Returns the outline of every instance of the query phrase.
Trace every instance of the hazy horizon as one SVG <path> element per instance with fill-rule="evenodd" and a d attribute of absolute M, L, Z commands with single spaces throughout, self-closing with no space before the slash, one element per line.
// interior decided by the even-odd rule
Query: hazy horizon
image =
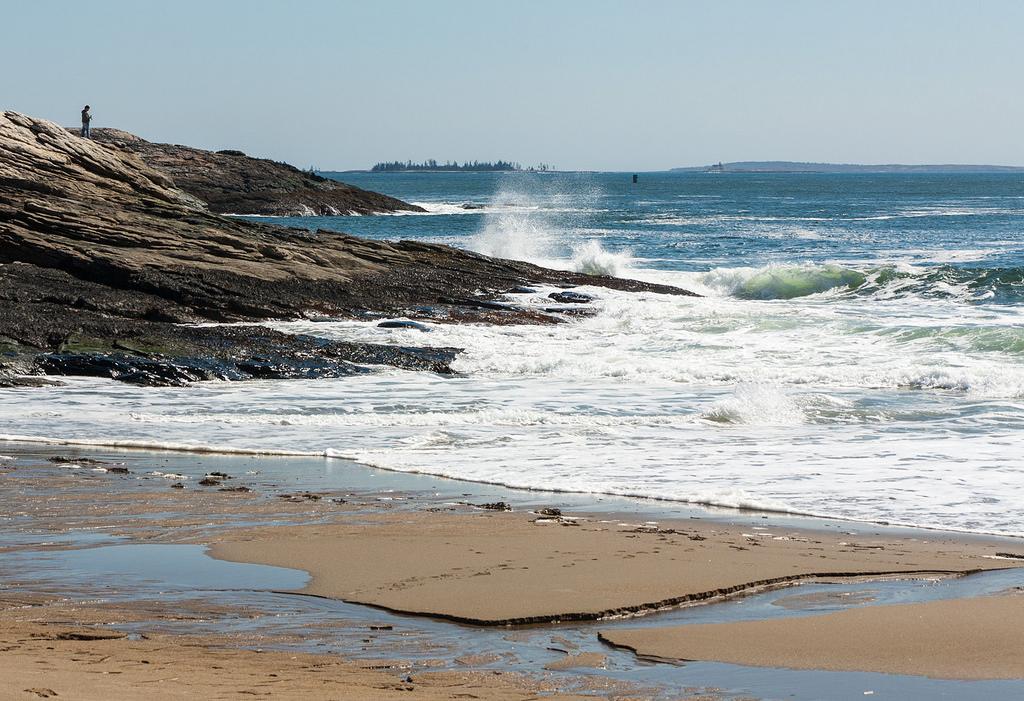
<path fill-rule="evenodd" d="M 10 68 L 0 78 L 3 107 L 73 125 L 83 104 L 93 105 L 94 127 L 122 128 L 148 139 L 213 149 L 236 148 L 254 155 L 327 170 L 365 169 L 382 160 L 514 160 L 526 166 L 544 162 L 565 170 L 652 171 L 722 162 L 782 160 L 807 163 L 1024 165 L 1023 96 L 1016 88 L 1024 62 L 1018 28 L 1024 25 L 1024 5 L 1003 0 L 986 3 L 981 10 L 953 2 L 739 2 L 578 2 L 506 5 L 460 1 L 355 3 L 309 2 L 293 8 L 271 2 L 141 4 L 111 0 L 91 3 L 86 13 L 70 2 L 22 3 L 6 8 L 0 54 Z"/>
<path fill-rule="evenodd" d="M 929 167 L 940 168 L 986 168 L 1024 170 L 1024 166 L 990 163 L 896 163 L 892 162 L 864 163 L 846 163 L 815 161 L 797 161 L 785 159 L 747 160 L 721 161 L 675 166 L 657 169 L 598 169 L 550 168 L 548 172 L 560 172 L 657 173 L 708 168 L 715 165 L 734 166 L 779 164 L 777 165 L 833 166 L 877 168 L 894 167 L 923 168 Z M 317 172 L 335 173 L 358 172 L 372 172 L 370 167 L 341 169 L 321 168 Z M 522 170 L 530 170 L 533 164 L 522 164 Z M 392 171 L 390 172 L 413 173 L 417 170 L 403 171 Z M 436 169 L 425 169 L 420 172 L 429 172 Z M 435 170 L 444 171 L 443 165 Z M 489 159 L 477 159 L 484 163 Z M 485 171 L 480 172 L 504 172 L 503 171 Z M 380 171 L 385 174 L 389 171 Z"/>

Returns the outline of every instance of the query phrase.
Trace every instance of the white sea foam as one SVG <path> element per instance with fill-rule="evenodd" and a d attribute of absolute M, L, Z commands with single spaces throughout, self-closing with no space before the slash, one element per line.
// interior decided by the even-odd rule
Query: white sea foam
<path fill-rule="evenodd" d="M 801 424 L 805 419 L 805 415 L 796 402 L 788 398 L 780 388 L 762 384 L 745 384 L 739 386 L 732 396 L 715 402 L 699 414 L 706 420 L 726 424 L 767 425 L 783 426 Z"/>
<path fill-rule="evenodd" d="M 359 411 L 338 411 L 327 413 L 276 413 L 271 415 L 222 412 L 205 413 L 200 415 L 180 415 L 168 416 L 163 414 L 133 413 L 128 416 L 132 421 L 155 424 L 202 424 L 215 423 L 252 426 L 296 426 L 328 428 L 383 427 L 436 427 L 483 426 L 508 427 L 544 425 L 549 426 L 592 428 L 634 425 L 663 426 L 693 422 L 689 417 L 674 415 L 628 415 L 600 416 L 519 409 L 480 409 L 476 410 L 440 412 L 418 411 L 378 413 L 366 413 Z"/>
<path fill-rule="evenodd" d="M 473 202 L 454 203 L 446 202 L 412 202 L 411 204 L 418 206 L 427 211 L 425 212 L 414 212 L 402 211 L 388 213 L 392 216 L 425 215 L 479 215 L 483 214 L 486 208 L 484 204 Z"/>
<path fill-rule="evenodd" d="M 313 382 L 214 383 L 186 389 L 135 388 L 106 381 L 69 378 L 67 388 L 42 388 L 29 397 L 0 396 L 0 419 L 12 434 L 47 436 L 59 424 L 66 444 L 351 458 L 384 467 L 517 486 L 642 496 L 970 530 L 1021 533 L 1013 517 L 1024 505 L 1018 478 L 1024 471 L 1019 445 L 1024 387 L 1024 334 L 1020 309 L 969 306 L 949 298 L 814 295 L 763 302 L 740 298 L 730 292 L 759 274 L 757 269 L 714 273 L 713 297 L 693 298 L 588 288 L 597 316 L 551 327 L 434 325 L 417 343 L 466 348 L 454 365 L 463 375 L 451 378 L 393 370 L 363 376 Z M 408 343 L 401 331 L 380 328 L 371 322 L 297 322 L 273 324 L 283 330 L 357 341 Z M 629 272 L 661 282 L 690 285 L 706 274 L 633 270 Z M 519 303 L 547 305 L 547 288 L 514 297 Z"/>
<path fill-rule="evenodd" d="M 10 438 L 82 445 L 354 459 L 385 468 L 530 488 L 614 494 L 967 530 L 1024 535 L 1017 515 L 1024 507 L 1024 456 L 1024 307 L 976 303 L 995 292 L 933 265 L 996 258 L 1019 243 L 971 239 L 955 250 L 931 244 L 851 251 L 848 259 L 812 263 L 800 259 L 741 267 L 725 252 L 701 261 L 716 268 L 684 272 L 644 269 L 646 263 L 607 243 L 617 230 L 590 216 L 604 201 L 592 191 L 557 192 L 539 180 L 512 185 L 472 210 L 457 200 L 425 203 L 433 215 L 473 215 L 478 226 L 471 247 L 480 252 L 574 270 L 632 277 L 694 290 L 700 298 L 586 288 L 596 315 L 551 326 L 433 325 L 415 344 L 463 348 L 453 378 L 390 369 L 338 380 L 201 384 L 191 388 L 137 388 L 96 379 L 68 378 L 68 386 L 0 396 L 0 423 Z M 683 207 L 664 214 L 644 213 L 633 220 L 647 232 L 663 227 L 667 248 L 682 256 L 700 241 L 696 226 L 733 230 L 758 241 L 829 239 L 852 217 L 701 214 Z M 407 345 L 410 332 L 362 321 L 272 323 L 275 328 L 341 340 Z M 973 202 L 883 211 L 892 217 L 971 216 L 998 213 Z M 551 287 L 509 297 L 518 304 L 549 307 Z"/>
<path fill-rule="evenodd" d="M 521 195 L 516 191 L 506 190 L 503 197 L 495 197 L 485 202 L 471 200 L 459 202 L 437 201 L 415 201 L 409 203 L 426 210 L 422 212 L 407 210 L 401 210 L 379 213 L 378 216 L 446 216 L 469 215 L 479 216 L 489 214 L 523 214 L 533 212 L 543 212 L 549 215 L 554 214 L 592 213 L 598 210 L 584 206 L 575 206 L 564 203 L 549 203 L 537 201 L 530 197 L 516 199 Z"/>
<path fill-rule="evenodd" d="M 989 247 L 990 248 L 954 249 L 903 249 L 898 251 L 882 252 L 887 254 L 894 260 L 912 260 L 918 263 L 953 263 L 976 262 L 984 260 L 1000 253 L 1002 249 Z"/>
<path fill-rule="evenodd" d="M 251 448 L 226 445 L 139 439 L 127 440 L 112 438 L 93 438 L 44 435 L 0 434 L 0 441 L 4 441 L 16 443 L 56 445 L 78 447 L 100 447 L 197 453 L 211 453 L 241 455 L 269 455 L 303 457 L 326 457 L 326 451 L 313 451 L 267 448 Z"/>

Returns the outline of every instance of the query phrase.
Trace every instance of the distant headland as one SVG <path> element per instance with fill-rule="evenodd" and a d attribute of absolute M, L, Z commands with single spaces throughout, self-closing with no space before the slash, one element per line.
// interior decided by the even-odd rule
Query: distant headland
<path fill-rule="evenodd" d="M 551 165 L 542 163 L 538 165 L 525 168 L 518 162 L 499 160 L 494 162 L 486 161 L 467 161 L 461 164 L 456 161 L 446 161 L 442 163 L 432 159 L 417 163 L 410 161 L 403 162 L 399 161 L 380 162 L 371 167 L 370 172 L 469 172 L 507 172 L 514 171 L 545 172 L 555 169 Z"/>
<path fill-rule="evenodd" d="M 1024 167 L 1015 166 L 951 164 L 921 164 L 917 165 L 897 164 L 847 164 L 775 161 L 741 161 L 700 166 L 671 168 L 671 172 L 748 173 L 933 173 L 937 174 L 976 173 L 991 173 L 1024 172 Z"/>

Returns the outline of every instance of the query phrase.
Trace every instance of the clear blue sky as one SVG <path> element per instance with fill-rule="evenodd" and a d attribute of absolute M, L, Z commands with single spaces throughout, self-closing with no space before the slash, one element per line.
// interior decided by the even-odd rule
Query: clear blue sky
<path fill-rule="evenodd" d="M 225 148 L 327 169 L 358 168 L 387 159 L 513 159 L 528 164 L 544 161 L 568 169 L 647 170 L 720 161 L 776 159 L 843 162 L 982 163 L 1024 165 L 1024 6 L 1020 0 L 643 1 L 561 0 L 388 1 L 142 0 L 0 0 L 0 106 L 74 125 L 82 104 L 92 104 L 96 126 L 117 126 L 153 140 Z"/>

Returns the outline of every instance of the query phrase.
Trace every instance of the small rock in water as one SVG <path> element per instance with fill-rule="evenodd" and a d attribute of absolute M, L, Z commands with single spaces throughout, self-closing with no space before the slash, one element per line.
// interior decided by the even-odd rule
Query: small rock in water
<path fill-rule="evenodd" d="M 512 511 L 512 507 L 507 503 L 502 501 L 498 501 L 498 502 L 479 504 L 478 507 L 479 508 L 487 510 L 504 511 Z"/>
<path fill-rule="evenodd" d="M 430 328 L 424 324 L 409 320 L 390 320 L 377 323 L 378 328 L 405 328 L 417 330 L 424 332 L 431 332 Z"/>
<path fill-rule="evenodd" d="M 94 465 L 101 465 L 108 464 L 103 461 L 98 460 L 85 457 L 78 458 L 69 456 L 53 456 L 47 459 L 49 462 L 57 464 L 76 464 L 83 465 L 87 464 Z"/>
<path fill-rule="evenodd" d="M 185 489 L 184 484 L 183 484 L 179 482 L 174 484 L 173 485 L 172 483 L 171 488 L 176 489 Z"/>
<path fill-rule="evenodd" d="M 107 471 L 111 473 L 124 474 L 129 474 L 130 472 L 128 468 L 121 466 L 115 466 L 107 468 Z"/>
<path fill-rule="evenodd" d="M 559 308 L 549 307 L 542 310 L 547 313 L 578 317 L 589 317 L 594 316 L 598 313 L 595 309 L 589 308 L 574 307 L 564 308 L 566 307 Z"/>
<path fill-rule="evenodd" d="M 220 486 L 222 483 L 220 479 L 208 476 L 197 482 L 201 486 Z"/>
<path fill-rule="evenodd" d="M 566 291 L 563 292 L 551 293 L 547 296 L 551 299 L 557 302 L 564 303 L 588 303 L 592 301 L 594 297 L 581 293 Z"/>
<path fill-rule="evenodd" d="M 279 498 L 285 499 L 291 502 L 296 503 L 306 501 L 317 501 L 321 499 L 322 496 L 307 492 L 300 494 L 283 494 L 279 495 Z"/>
<path fill-rule="evenodd" d="M 243 492 L 247 493 L 252 491 L 249 487 L 241 486 L 237 486 L 233 487 L 223 487 L 217 491 L 224 492 L 237 492 L 241 493 Z"/>
<path fill-rule="evenodd" d="M 232 476 L 223 472 L 215 471 L 207 474 L 207 477 L 212 477 L 222 479 L 232 479 Z"/>
<path fill-rule="evenodd" d="M 557 508 L 542 508 L 536 512 L 538 515 L 552 517 L 558 517 L 562 516 L 561 510 Z"/>

